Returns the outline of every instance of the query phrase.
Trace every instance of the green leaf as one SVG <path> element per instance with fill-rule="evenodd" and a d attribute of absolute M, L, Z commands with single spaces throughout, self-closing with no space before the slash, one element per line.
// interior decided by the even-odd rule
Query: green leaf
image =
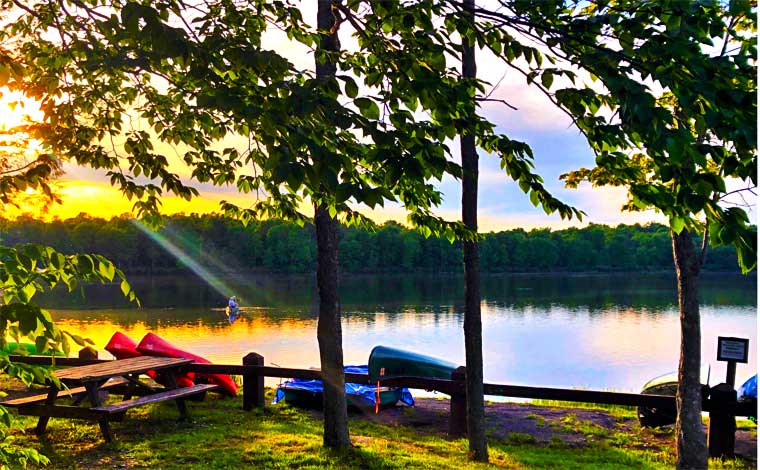
<path fill-rule="evenodd" d="M 367 98 L 361 97 L 363 98 L 357 98 L 354 102 L 359 109 L 362 115 L 369 119 L 375 120 L 379 119 L 380 115 L 380 110 L 378 106 L 374 101 Z"/>
<path fill-rule="evenodd" d="M 35 346 L 38 354 L 42 354 L 47 351 L 48 347 L 48 340 L 46 337 L 42 336 L 38 336 L 35 340 Z"/>
<path fill-rule="evenodd" d="M 682 217 L 674 216 L 670 216 L 669 223 L 671 230 L 677 234 L 681 233 L 685 226 L 685 221 Z"/>
<path fill-rule="evenodd" d="M 530 202 L 535 206 L 538 206 L 540 202 L 538 192 L 534 190 L 532 190 L 529 195 Z"/>
<path fill-rule="evenodd" d="M 553 73 L 547 70 L 548 71 L 544 71 L 541 75 L 541 81 L 543 86 L 547 89 L 551 87 L 552 83 L 553 83 L 554 77 Z"/>
<path fill-rule="evenodd" d="M 355 81 L 349 77 L 345 77 L 345 92 L 348 97 L 354 99 L 358 94 L 358 87 Z"/>
<path fill-rule="evenodd" d="M 112 263 L 105 261 L 99 261 L 98 266 L 98 272 L 105 278 L 110 281 L 112 281 L 115 275 L 115 267 Z"/>
<path fill-rule="evenodd" d="M 130 293 L 131 289 L 131 287 L 127 281 L 126 280 L 122 280 L 120 284 L 120 288 L 123 295 L 126 296 Z"/>
<path fill-rule="evenodd" d="M 30 282 L 23 287 L 19 292 L 20 296 L 19 296 L 22 302 L 29 302 L 35 294 L 37 290 L 34 284 Z"/>
<path fill-rule="evenodd" d="M 77 267 L 79 271 L 82 275 L 88 275 L 92 274 L 94 270 L 94 266 L 93 261 L 91 257 L 87 255 L 79 254 L 77 257 Z"/>

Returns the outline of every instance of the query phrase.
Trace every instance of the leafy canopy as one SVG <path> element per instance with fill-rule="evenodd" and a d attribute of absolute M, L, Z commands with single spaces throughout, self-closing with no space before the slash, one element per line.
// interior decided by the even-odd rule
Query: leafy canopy
<path fill-rule="evenodd" d="M 199 192 L 185 183 L 187 174 L 196 182 L 235 186 L 240 192 L 257 196 L 251 207 L 241 208 L 225 201 L 223 211 L 244 220 L 273 217 L 304 221 L 303 200 L 325 205 L 346 224 L 369 222 L 354 206 L 363 205 L 371 208 L 389 201 L 400 201 L 410 214 L 410 220 L 425 232 L 472 237 L 461 224 L 445 221 L 432 213 L 443 197 L 430 182 L 449 174 L 459 178 L 461 170 L 451 159 L 447 141 L 464 129 L 475 134 L 482 149 L 499 155 L 506 171 L 536 203 L 567 218 L 581 213 L 557 200 L 544 189 L 542 179 L 533 173 L 530 147 L 494 132 L 494 126 L 465 105 L 483 84 L 461 81 L 455 69 L 447 67 L 443 54 L 457 49 L 447 43 L 445 30 L 434 31 L 433 21 L 444 12 L 436 2 L 399 3 L 353 2 L 333 5 L 342 29 L 351 27 L 358 45 L 332 53 L 317 51 L 319 61 L 331 53 L 340 70 L 333 79 L 317 80 L 310 67 L 299 67 L 286 49 L 315 50 L 319 33 L 303 21 L 301 11 L 289 2 L 186 2 L 79 1 L 72 3 L 31 2 L 4 31 L 2 41 L 19 43 L 13 60 L 27 70 L 22 79 L 8 83 L 40 101 L 49 126 L 45 140 L 52 153 L 91 167 L 107 170 L 113 184 L 135 201 L 137 213 L 148 217 L 158 212 L 161 195 L 168 191 L 190 200 Z M 276 40 L 287 45 L 274 51 L 267 46 Z"/>

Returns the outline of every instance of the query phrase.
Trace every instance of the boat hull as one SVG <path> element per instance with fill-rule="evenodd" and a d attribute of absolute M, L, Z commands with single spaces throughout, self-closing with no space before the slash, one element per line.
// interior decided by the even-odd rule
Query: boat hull
<path fill-rule="evenodd" d="M 640 423 L 643 427 L 661 427 L 675 424 L 677 417 L 677 411 L 675 403 L 671 406 L 659 407 L 638 407 L 638 415 Z M 678 388 L 678 376 L 677 372 L 673 372 L 652 379 L 643 386 L 641 393 L 644 394 L 676 396 Z M 704 368 L 701 372 L 701 380 L 704 384 L 708 382 L 709 370 Z M 709 393 L 709 389 L 707 385 L 702 385 L 703 389 L 703 393 Z"/>
<path fill-rule="evenodd" d="M 400 377 L 405 376 L 446 379 L 450 379 L 453 371 L 458 368 L 456 364 L 436 358 L 403 350 L 382 346 L 376 346 L 370 354 L 368 365 L 368 372 L 371 381 L 375 382 L 384 378 Z"/>

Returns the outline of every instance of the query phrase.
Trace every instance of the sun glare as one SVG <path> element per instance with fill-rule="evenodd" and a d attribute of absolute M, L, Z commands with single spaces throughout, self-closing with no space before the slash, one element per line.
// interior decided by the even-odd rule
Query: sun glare
<path fill-rule="evenodd" d="M 43 114 L 39 107 L 38 103 L 24 96 L 22 93 L 8 90 L 6 87 L 0 87 L 0 130 L 7 131 L 29 122 L 33 122 L 42 120 Z"/>

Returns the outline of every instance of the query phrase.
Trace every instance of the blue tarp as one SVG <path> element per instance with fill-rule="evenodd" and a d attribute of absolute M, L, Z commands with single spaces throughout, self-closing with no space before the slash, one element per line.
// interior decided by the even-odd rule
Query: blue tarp
<path fill-rule="evenodd" d="M 756 374 L 745 382 L 739 389 L 738 394 L 739 399 L 748 399 L 752 398 L 757 399 L 757 374 Z"/>
<path fill-rule="evenodd" d="M 371 407 L 375 407 L 376 391 L 376 386 L 346 383 L 345 388 L 346 394 L 349 398 L 353 402 L 363 406 Z M 292 379 L 281 384 L 278 388 L 273 403 L 277 403 L 285 398 L 285 392 L 283 388 L 287 388 L 293 390 L 301 390 L 314 393 L 321 394 L 323 390 L 323 385 L 321 380 L 312 380 Z M 414 406 L 414 400 L 411 394 L 407 388 L 399 388 L 399 401 L 409 406 Z M 344 373 L 363 374 L 368 374 L 368 368 L 365 364 L 361 366 L 344 366 Z"/>

